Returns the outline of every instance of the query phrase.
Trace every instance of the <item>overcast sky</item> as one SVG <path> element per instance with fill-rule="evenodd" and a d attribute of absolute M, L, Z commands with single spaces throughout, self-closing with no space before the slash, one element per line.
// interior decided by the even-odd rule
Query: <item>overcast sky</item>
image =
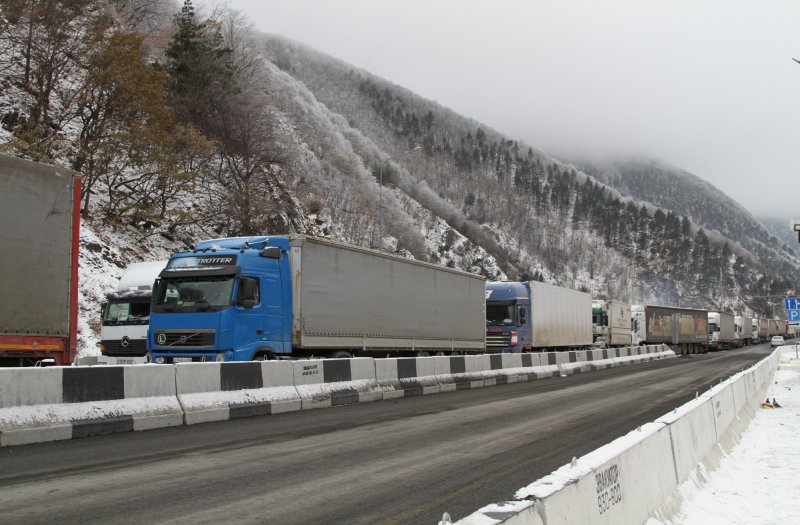
<path fill-rule="evenodd" d="M 599 153 L 642 153 L 681 167 L 711 182 L 755 214 L 800 219 L 800 65 L 791 60 L 800 57 L 800 0 L 354 0 L 229 0 L 230 7 L 248 14 L 255 28 L 289 37 L 389 80 L 533 146 L 553 152 L 566 148 Z"/>

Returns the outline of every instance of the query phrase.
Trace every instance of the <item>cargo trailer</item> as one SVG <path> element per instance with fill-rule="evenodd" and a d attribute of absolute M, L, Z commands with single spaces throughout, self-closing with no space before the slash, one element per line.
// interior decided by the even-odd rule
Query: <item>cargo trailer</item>
<path fill-rule="evenodd" d="M 3 248 L 0 258 L 0 366 L 27 366 L 49 364 L 66 365 L 74 362 L 77 346 L 78 290 L 78 263 L 81 185 L 79 175 L 69 170 L 0 154 L 0 244 Z"/>
<path fill-rule="evenodd" d="M 665 306 L 647 305 L 633 305 L 631 308 L 634 321 L 634 344 L 669 344 L 675 352 L 681 354 L 690 354 L 706 352 L 708 343 L 708 311 L 702 310 Z"/>

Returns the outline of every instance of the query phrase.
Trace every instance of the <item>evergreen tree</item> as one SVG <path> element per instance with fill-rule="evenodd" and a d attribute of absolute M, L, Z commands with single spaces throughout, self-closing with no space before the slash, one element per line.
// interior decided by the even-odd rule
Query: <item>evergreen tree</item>
<path fill-rule="evenodd" d="M 170 76 L 172 90 L 178 116 L 186 122 L 194 124 L 204 130 L 212 126 L 208 119 L 210 110 L 231 88 L 234 70 L 231 58 L 232 50 L 226 46 L 218 27 L 213 26 L 207 22 L 198 20 L 191 0 L 185 0 L 180 12 L 175 17 L 176 30 L 166 51 L 167 63 L 166 68 Z"/>

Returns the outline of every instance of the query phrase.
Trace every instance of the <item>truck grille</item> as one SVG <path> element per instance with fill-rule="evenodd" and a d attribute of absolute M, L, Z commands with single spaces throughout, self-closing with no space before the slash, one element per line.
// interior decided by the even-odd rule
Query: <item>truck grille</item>
<path fill-rule="evenodd" d="M 105 353 L 112 356 L 119 355 L 128 355 L 143 356 L 147 353 L 146 340 L 144 339 L 138 339 L 134 340 L 102 340 L 101 343 L 105 348 Z"/>
<path fill-rule="evenodd" d="M 486 347 L 511 347 L 511 332 L 500 333 L 496 332 L 487 332 L 486 337 Z"/>
<path fill-rule="evenodd" d="M 215 340 L 215 330 L 209 330 L 156 330 L 153 335 L 155 344 L 160 347 L 166 347 L 181 348 L 190 347 L 194 348 L 203 347 L 213 347 Z"/>

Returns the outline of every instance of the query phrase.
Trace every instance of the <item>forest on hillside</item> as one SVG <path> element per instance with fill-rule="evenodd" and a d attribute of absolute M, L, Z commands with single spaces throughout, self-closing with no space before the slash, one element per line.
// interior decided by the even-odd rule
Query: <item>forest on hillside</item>
<path fill-rule="evenodd" d="M 538 279 L 623 300 L 766 311 L 772 298 L 788 293 L 800 280 L 800 267 L 795 255 L 708 230 L 700 219 L 645 198 L 635 199 L 572 166 L 369 74 L 281 38 L 257 33 L 238 12 L 222 7 L 200 14 L 190 0 L 1 0 L 0 5 L 0 152 L 65 166 L 83 174 L 83 220 L 138 238 L 157 236 L 186 247 L 203 238 L 293 232 L 321 235 L 481 273 L 489 278 Z"/>

